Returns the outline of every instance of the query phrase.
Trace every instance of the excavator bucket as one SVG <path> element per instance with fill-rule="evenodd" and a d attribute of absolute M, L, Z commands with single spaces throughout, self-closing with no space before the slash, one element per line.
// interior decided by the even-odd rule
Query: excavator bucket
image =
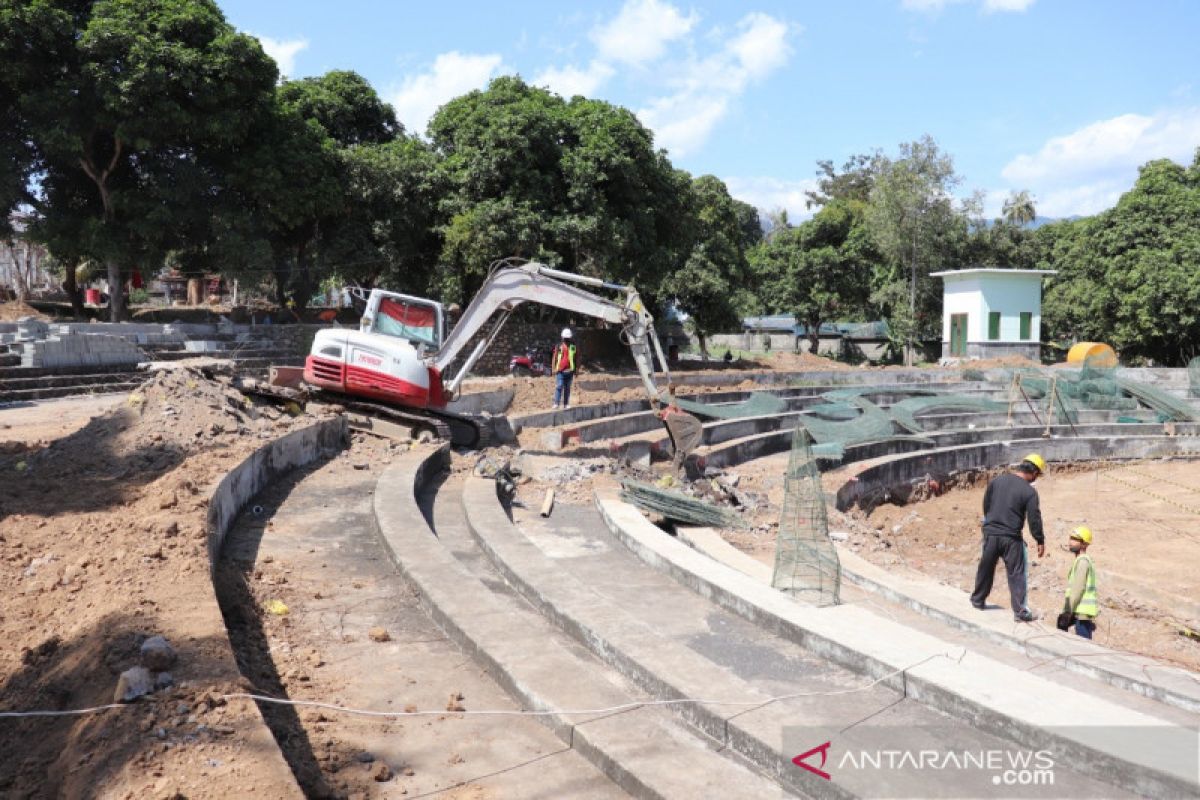
<path fill-rule="evenodd" d="M 700 444 L 703 430 L 701 421 L 690 414 L 677 411 L 667 414 L 664 420 L 665 425 L 672 442 L 674 452 L 673 466 L 677 473 L 682 469 L 688 455 L 695 451 Z"/>

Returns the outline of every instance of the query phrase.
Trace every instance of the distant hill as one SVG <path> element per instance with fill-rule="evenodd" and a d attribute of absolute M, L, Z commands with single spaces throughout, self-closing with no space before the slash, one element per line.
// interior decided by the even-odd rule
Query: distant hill
<path fill-rule="evenodd" d="M 1073 221 L 1083 218 L 1079 215 L 1067 217 L 1048 217 L 1038 216 L 1026 226 L 1030 229 L 1036 229 L 1048 224 L 1063 221 Z"/>

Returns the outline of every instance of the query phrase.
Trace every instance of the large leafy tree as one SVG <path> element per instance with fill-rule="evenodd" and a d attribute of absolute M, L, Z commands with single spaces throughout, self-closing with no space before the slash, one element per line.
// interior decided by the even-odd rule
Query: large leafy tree
<path fill-rule="evenodd" d="M 679 224 L 689 205 L 689 177 L 674 170 L 663 152 L 654 150 L 651 133 L 628 110 L 578 96 L 568 102 L 546 90 L 529 86 L 515 76 L 494 79 L 486 91 L 474 91 L 445 104 L 429 123 L 429 137 L 441 161 L 439 170 L 447 191 L 440 206 L 443 220 L 441 291 L 448 299 L 465 300 L 477 289 L 493 260 L 512 256 L 539 259 L 577 272 L 652 286 L 685 257 L 691 245 L 688 226 Z"/>
<path fill-rule="evenodd" d="M 1142 167 L 1135 185 L 1112 208 L 1092 218 L 1046 226 L 1037 232 L 1043 249 L 1043 265 L 1060 270 L 1045 294 L 1044 313 L 1050 334 L 1068 340 L 1108 341 L 1126 357 L 1151 358 L 1166 364 L 1184 364 L 1200 349 L 1200 149 L 1189 167 L 1167 160 L 1151 161 Z"/>
<path fill-rule="evenodd" d="M 876 178 L 883 166 L 887 163 L 879 152 L 852 155 L 843 165 L 839 171 L 831 160 L 818 160 L 817 189 L 805 191 L 807 208 L 822 207 L 836 201 L 854 201 L 865 203 L 869 200 L 874 187 Z"/>
<path fill-rule="evenodd" d="M 879 263 L 879 256 L 866 221 L 866 204 L 859 199 L 829 200 L 814 217 L 794 227 L 782 230 L 755 249 L 751 256 L 755 271 L 761 277 L 760 291 L 769 300 L 768 309 L 775 312 L 791 312 L 807 329 L 811 352 L 817 352 L 821 324 L 837 319 L 860 319 L 867 308 L 872 273 Z"/>
<path fill-rule="evenodd" d="M 403 127 L 397 120 L 393 108 L 382 100 L 366 80 L 353 71 L 333 70 L 322 75 L 284 82 L 279 88 L 278 95 L 283 105 L 295 111 L 303 118 L 317 122 L 327 135 L 344 147 L 363 144 L 377 144 L 391 141 L 403 133 Z"/>
<path fill-rule="evenodd" d="M 123 278 L 132 268 L 162 254 L 175 243 L 176 222 L 190 210 L 203 207 L 218 190 L 217 154 L 239 148 L 257 116 L 270 100 L 278 71 L 254 38 L 236 33 L 211 0 L 3 0 L 0 4 L 0 41 L 5 42 L 0 72 L 0 95 L 16 99 L 15 112 L 38 162 L 41 193 L 32 198 L 45 217 L 73 216 L 57 227 L 74 230 L 90 255 L 104 261 L 111 289 L 113 320 L 123 316 Z"/>
<path fill-rule="evenodd" d="M 703 353 L 707 356 L 706 336 L 719 330 L 736 328 L 749 277 L 748 250 L 763 238 L 757 212 L 753 207 L 732 198 L 723 182 L 714 176 L 706 175 L 691 181 L 691 204 L 681 224 L 691 223 L 693 244 L 686 258 L 679 267 L 668 272 L 660 285 L 661 294 L 671 298 L 677 307 L 688 314 Z"/>
<path fill-rule="evenodd" d="M 215 252 L 227 259 L 234 251 L 243 257 L 226 262 L 247 270 L 267 269 L 273 274 L 278 303 L 304 308 L 322 282 L 372 284 L 384 278 L 407 287 L 419 290 L 422 281 L 408 274 L 431 255 L 431 167 L 428 147 L 405 135 L 392 110 L 365 80 L 353 72 L 333 71 L 323 75 L 281 84 L 270 113 L 261 118 L 252 142 L 231 165 L 236 200 L 226 208 L 220 240 L 228 244 Z"/>
<path fill-rule="evenodd" d="M 440 189 L 435 156 L 428 146 L 414 137 L 402 136 L 386 142 L 343 149 L 341 156 L 345 178 L 344 212 L 330 223 L 322 248 L 322 256 L 328 262 L 332 276 L 339 282 L 370 286 L 383 282 L 394 289 L 420 294 L 428 293 L 441 241 L 436 234 L 436 212 Z"/>
<path fill-rule="evenodd" d="M 931 267 L 941 264 L 954 247 L 965 239 L 966 217 L 957 207 L 952 191 L 960 182 L 949 155 L 943 152 L 931 137 L 926 136 L 919 140 L 901 145 L 897 159 L 880 158 L 868 205 L 867 220 L 886 265 L 886 270 L 877 275 L 875 299 L 886 311 L 893 334 L 905 341 L 905 365 L 914 364 L 916 339 L 935 330 L 937 294 L 928 277 Z"/>

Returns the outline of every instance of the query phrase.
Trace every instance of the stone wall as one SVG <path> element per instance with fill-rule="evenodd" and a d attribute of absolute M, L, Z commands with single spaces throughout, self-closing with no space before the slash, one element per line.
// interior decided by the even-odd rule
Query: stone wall
<path fill-rule="evenodd" d="M 553 347 L 560 341 L 562 324 L 508 322 L 470 373 L 480 376 L 506 374 L 511 355 L 524 353 L 530 347 L 535 349 L 535 360 L 548 364 Z M 619 329 L 572 328 L 577 349 L 577 364 L 603 364 L 607 366 L 634 366 L 628 348 L 621 343 Z M 485 332 L 479 332 L 468 344 L 460 355 L 459 363 L 469 355 L 478 340 L 484 338 Z"/>

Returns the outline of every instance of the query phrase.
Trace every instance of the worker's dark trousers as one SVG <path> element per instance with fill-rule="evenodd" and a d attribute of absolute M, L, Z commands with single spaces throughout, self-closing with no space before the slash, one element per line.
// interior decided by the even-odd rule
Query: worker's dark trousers
<path fill-rule="evenodd" d="M 1006 568 L 1012 608 L 1015 614 L 1021 612 L 1026 606 L 1026 562 L 1023 540 L 1015 537 L 995 535 L 984 535 L 981 558 L 978 567 L 974 591 L 971 596 L 971 603 L 982 607 L 991 591 L 997 562 L 1002 558 Z"/>

